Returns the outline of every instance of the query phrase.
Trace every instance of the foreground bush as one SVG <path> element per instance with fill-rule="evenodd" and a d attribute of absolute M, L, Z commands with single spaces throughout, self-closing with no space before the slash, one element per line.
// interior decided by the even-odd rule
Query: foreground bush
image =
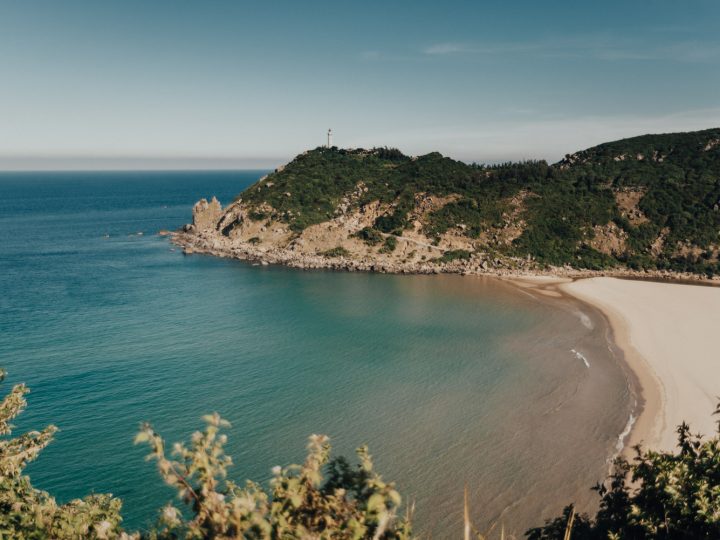
<path fill-rule="evenodd" d="M 317 435 L 310 436 L 305 464 L 274 468 L 269 493 L 256 483 L 248 482 L 241 488 L 225 477 L 232 460 L 223 451 L 226 438 L 219 430 L 229 424 L 216 414 L 205 417 L 205 431 L 193 433 L 189 446 L 179 443 L 172 447 L 173 459 L 167 458 L 163 439 L 148 425 L 143 426 L 135 442 L 149 444 L 151 451 L 149 458 L 156 460 L 160 474 L 167 484 L 177 489 L 180 500 L 189 507 L 190 512 L 184 512 L 170 503 L 162 509 L 157 526 L 149 532 L 127 533 L 121 530 L 121 501 L 109 495 L 94 495 L 59 506 L 47 492 L 33 488 L 23 470 L 53 438 L 56 428 L 51 426 L 42 431 L 0 440 L 0 538 L 36 539 L 119 538 L 123 539 L 228 538 L 268 539 L 272 538 L 403 539 L 411 538 L 409 517 L 399 518 L 397 512 L 402 500 L 391 482 L 386 484 L 374 470 L 367 448 L 362 447 L 357 451 L 360 463 L 355 468 L 342 458 L 331 460 L 328 437 Z M 29 390 L 23 385 L 16 385 L 0 404 L 0 435 L 11 435 L 11 422 L 26 406 L 25 395 Z"/>
<path fill-rule="evenodd" d="M 225 477 L 232 461 L 223 449 L 227 439 L 220 429 L 230 425 L 216 414 L 205 416 L 206 430 L 194 433 L 189 444 L 175 444 L 168 458 L 164 441 L 149 425 L 144 425 L 136 438 L 136 443 L 148 444 L 163 481 L 176 489 L 185 511 L 170 503 L 161 510 L 157 525 L 149 532 L 124 532 L 121 527 L 121 501 L 109 495 L 92 495 L 60 506 L 49 493 L 33 488 L 23 469 L 50 443 L 57 428 L 52 426 L 11 438 L 11 422 L 26 406 L 27 387 L 17 384 L 0 404 L 0 539 L 133 539 L 308 539 L 411 539 L 410 515 L 398 517 L 401 500 L 392 483 L 385 483 L 375 471 L 366 447 L 358 449 L 359 465 L 353 466 L 343 458 L 330 459 L 330 446 L 326 436 L 311 435 L 305 464 L 274 468 L 269 490 L 251 481 L 240 487 Z M 607 484 L 595 486 L 601 499 L 597 516 L 577 515 L 570 505 L 561 516 L 525 533 L 530 540 L 688 539 L 720 539 L 720 421 L 717 435 L 707 440 L 692 434 L 685 423 L 678 428 L 678 452 L 644 451 L 638 447 L 635 461 L 618 460 Z M 469 522 L 466 491 L 465 538 L 483 538 Z"/>
<path fill-rule="evenodd" d="M 22 474 L 25 466 L 37 457 L 41 450 L 50 443 L 57 429 L 52 425 L 39 432 L 32 431 L 15 438 L 4 437 L 0 442 L 0 538 L 21 538 L 26 539 L 55 538 L 59 539 L 82 538 L 108 538 L 117 536 L 119 532 L 121 501 L 108 495 L 94 495 L 60 505 L 46 492 L 33 488 L 28 477 Z M 10 423 L 26 406 L 25 395 L 29 391 L 25 385 L 20 384 L 15 386 L 0 404 L 0 435 L 9 436 L 13 428 Z M 0 370 L 0 381 L 4 380 L 5 372 Z"/>
<path fill-rule="evenodd" d="M 701 435 L 692 435 L 689 426 L 684 423 L 678 427 L 678 452 L 657 452 L 636 447 L 636 457 L 632 463 L 622 459 L 616 461 L 614 471 L 606 484 L 595 487 L 601 497 L 600 508 L 594 520 L 585 515 L 575 516 L 573 507 L 567 507 L 562 516 L 548 522 L 542 527 L 531 529 L 527 534 L 531 540 L 545 540 L 564 539 L 568 524 L 573 540 L 627 539 L 631 540 L 660 539 L 720 539 L 720 420 L 717 434 L 706 441 Z M 714 413 L 720 415 L 720 404 Z"/>
<path fill-rule="evenodd" d="M 191 507 L 193 517 L 185 521 L 180 510 L 170 504 L 163 509 L 158 529 L 154 534 L 162 538 L 349 538 L 399 539 L 410 537 L 409 520 L 398 520 L 396 513 L 402 500 L 392 484 L 386 484 L 374 470 L 372 462 L 365 446 L 357 450 L 361 465 L 355 469 L 342 459 L 329 461 L 330 446 L 326 435 L 310 436 L 306 461 L 302 466 L 294 465 L 285 468 L 275 467 L 269 495 L 259 484 L 248 481 L 243 488 L 226 479 L 226 470 L 233 463 L 222 449 L 227 437 L 219 433 L 219 428 L 230 425 L 215 414 L 205 417 L 206 429 L 193 435 L 189 448 L 182 444 L 173 445 L 173 454 L 178 458 L 172 461 L 166 457 L 163 440 L 146 424 L 138 435 L 135 442 L 147 442 L 153 449 L 149 457 L 157 461 L 159 472 L 167 484 L 176 488 L 182 501 Z M 324 479 L 323 468 L 327 467 L 329 474 Z"/>

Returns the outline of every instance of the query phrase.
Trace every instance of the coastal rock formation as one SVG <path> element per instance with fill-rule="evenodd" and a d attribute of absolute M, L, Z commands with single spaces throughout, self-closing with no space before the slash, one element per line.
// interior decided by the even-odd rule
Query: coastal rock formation
<path fill-rule="evenodd" d="M 192 211 L 192 224 L 195 231 L 202 231 L 215 228 L 223 213 L 221 205 L 217 198 L 213 196 L 210 202 L 203 198 L 194 205 Z"/>
<path fill-rule="evenodd" d="M 394 149 L 350 150 L 323 147 L 308 151 L 258 181 L 224 209 L 215 197 L 198 201 L 193 208 L 193 221 L 173 238 L 188 250 L 307 268 L 336 268 L 382 272 L 436 273 L 440 272 L 509 274 L 546 272 L 565 275 L 634 275 L 711 277 L 720 274 L 718 259 L 720 231 L 720 146 L 713 143 L 720 137 L 720 129 L 684 134 L 651 135 L 609 143 L 573 154 L 554 166 L 540 161 L 487 166 L 468 165 L 434 153 L 412 158 Z"/>

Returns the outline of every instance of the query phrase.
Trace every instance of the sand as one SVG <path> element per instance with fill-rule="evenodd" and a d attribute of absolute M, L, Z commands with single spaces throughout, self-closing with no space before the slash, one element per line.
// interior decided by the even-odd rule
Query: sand
<path fill-rule="evenodd" d="M 614 332 L 617 345 L 623 350 L 626 359 L 641 384 L 642 409 L 630 435 L 630 445 L 641 443 L 645 447 L 661 450 L 673 450 L 677 442 L 676 428 L 683 421 L 689 422 L 692 431 L 708 435 L 714 433 L 718 418 L 712 416 L 720 395 L 720 288 L 694 285 L 625 280 L 616 278 L 599 277 L 558 284 L 560 289 L 599 308 L 608 318 Z"/>

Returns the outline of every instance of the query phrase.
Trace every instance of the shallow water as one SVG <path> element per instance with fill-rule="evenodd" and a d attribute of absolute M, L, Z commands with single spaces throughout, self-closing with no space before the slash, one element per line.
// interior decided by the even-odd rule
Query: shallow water
<path fill-rule="evenodd" d="M 140 421 L 149 420 L 170 441 L 182 439 L 201 426 L 200 415 L 216 410 L 232 422 L 228 452 L 235 458 L 234 479 L 268 480 L 272 465 L 302 461 L 307 435 L 320 432 L 330 435 L 337 453 L 350 454 L 360 443 L 367 443 L 384 478 L 396 480 L 402 495 L 416 503 L 416 528 L 444 538 L 461 533 L 463 485 L 468 485 L 474 521 L 482 529 L 499 520 L 516 533 L 559 512 L 566 501 L 590 508 L 594 500 L 590 487 L 603 477 L 634 402 L 624 367 L 609 346 L 607 324 L 596 311 L 568 299 L 552 299 L 487 278 L 450 276 L 396 276 L 295 270 L 199 256 L 185 256 L 155 232 L 188 222 L 193 201 L 214 194 L 225 203 L 263 172 L 112 173 L 0 173 L 0 362 L 9 370 L 9 383 L 26 381 L 32 389 L 28 409 L 17 421 L 19 429 L 35 429 L 54 422 L 62 431 L 28 470 L 35 484 L 64 500 L 91 492 L 110 492 L 123 499 L 127 527 L 144 526 L 173 494 L 162 486 L 152 464 L 142 461 L 147 449 L 131 445 Z"/>

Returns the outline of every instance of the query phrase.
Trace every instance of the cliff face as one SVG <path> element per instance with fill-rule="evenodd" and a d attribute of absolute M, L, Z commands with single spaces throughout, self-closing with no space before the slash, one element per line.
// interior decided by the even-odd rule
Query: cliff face
<path fill-rule="evenodd" d="M 460 255 L 460 259 L 444 271 L 466 271 L 471 253 L 452 250 L 473 249 L 470 241 L 461 235 L 445 233 L 439 243 L 422 233 L 422 214 L 433 208 L 440 208 L 447 201 L 419 197 L 415 211 L 418 215 L 413 228 L 404 231 L 402 236 L 386 233 L 375 233 L 372 238 L 364 238 L 361 232 L 371 230 L 374 221 L 388 210 L 388 206 L 376 201 L 342 212 L 328 221 L 310 226 L 298 232 L 290 229 L 287 223 L 273 219 L 255 219 L 251 216 L 258 210 L 240 201 L 232 203 L 218 215 L 214 210 L 202 208 L 191 226 L 176 240 L 193 251 L 209 251 L 221 255 L 308 268 L 328 267 L 393 272 L 414 272 L 432 273 L 447 266 L 446 253 Z M 490 264 L 498 268 L 503 265 L 499 258 L 496 263 L 476 253 L 475 260 L 476 270 L 488 269 Z"/>
<path fill-rule="evenodd" d="M 238 199 L 223 209 L 216 199 L 199 201 L 193 209 L 193 226 L 187 226 L 182 241 L 193 249 L 213 250 L 234 256 L 267 260 L 300 266 L 336 266 L 393 271 L 480 271 L 504 269 L 527 270 L 558 266 L 593 270 L 644 269 L 715 274 L 720 252 L 720 144 L 720 129 L 701 132 L 639 137 L 606 144 L 568 156 L 559 163 L 529 162 L 491 166 L 466 165 L 435 153 L 413 158 L 391 149 L 348 150 L 320 148 L 305 153 L 247 189 Z"/>

